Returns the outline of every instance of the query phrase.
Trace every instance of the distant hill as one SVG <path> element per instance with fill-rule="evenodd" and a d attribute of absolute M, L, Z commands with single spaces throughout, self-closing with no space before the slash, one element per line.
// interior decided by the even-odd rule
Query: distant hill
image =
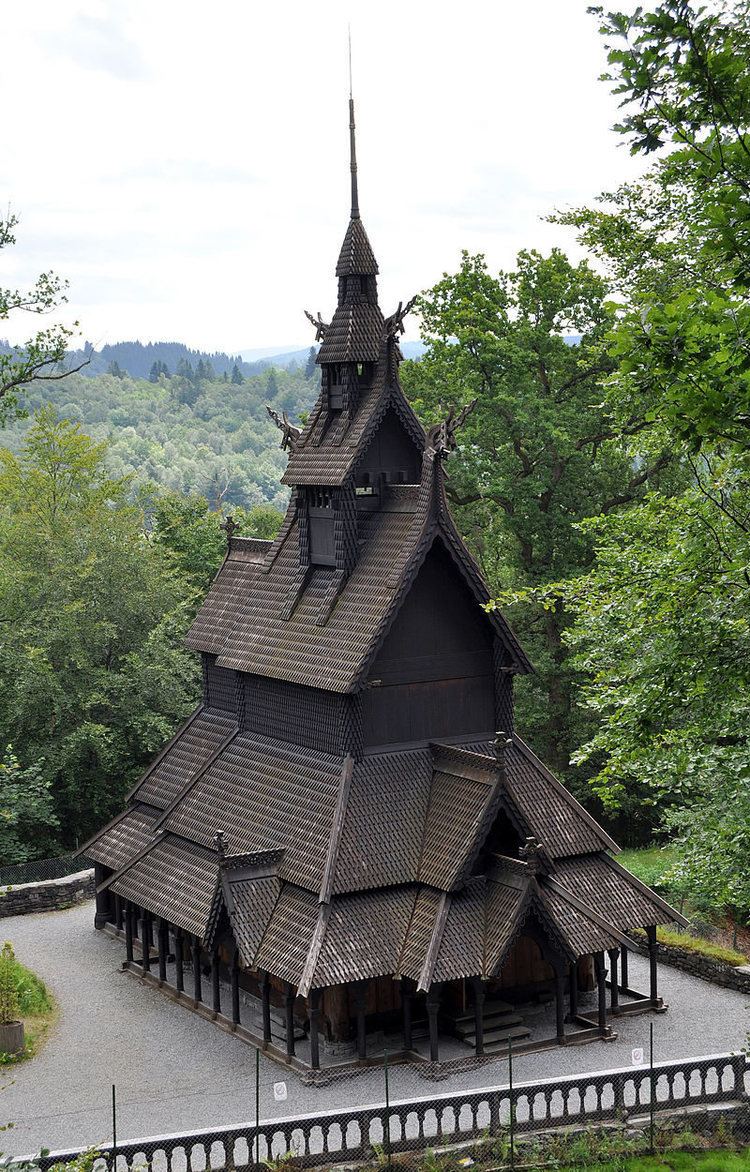
<path fill-rule="evenodd" d="M 137 341 L 126 341 L 103 346 L 99 351 L 87 342 L 82 350 L 74 352 L 71 356 L 74 365 L 88 357 L 89 362 L 82 372 L 90 376 L 108 372 L 114 363 L 123 371 L 135 378 L 148 378 L 155 363 L 163 363 L 170 375 L 176 373 L 180 363 L 188 363 L 195 368 L 201 361 L 209 366 L 217 376 L 221 377 L 225 372 L 230 375 L 235 363 L 243 375 L 250 376 L 264 369 L 264 364 L 244 362 L 240 354 L 232 355 L 222 352 L 204 352 L 192 349 L 183 343 L 173 342 L 142 343 Z"/>
<path fill-rule="evenodd" d="M 129 352 L 116 349 L 121 373 L 76 373 L 56 382 L 31 384 L 23 393 L 23 405 L 30 413 L 47 402 L 63 417 L 79 423 L 86 434 L 108 442 L 108 466 L 114 475 L 132 477 L 134 489 L 147 480 L 182 493 L 197 493 L 206 497 L 215 508 L 221 503 L 249 507 L 267 503 L 284 510 L 289 492 L 278 484 L 288 458 L 280 449 L 279 433 L 266 412 L 266 402 L 295 421 L 311 409 L 318 392 L 319 379 L 306 379 L 302 370 L 270 369 L 237 379 L 226 373 L 212 377 L 199 374 L 200 359 L 189 363 L 190 373 L 159 374 L 155 381 L 132 376 L 121 366 Z M 12 421 L 0 432 L 0 445 L 18 451 L 32 422 L 30 417 Z"/>
<path fill-rule="evenodd" d="M 135 340 L 104 345 L 97 351 L 90 342 L 86 342 L 83 348 L 70 353 L 70 364 L 73 368 L 88 359 L 81 372 L 89 378 L 114 370 L 128 374 L 134 378 L 149 379 L 156 363 L 160 372 L 170 376 L 176 373 L 187 364 L 196 369 L 201 362 L 214 376 L 231 375 L 235 364 L 245 378 L 261 373 L 272 367 L 291 369 L 298 367 L 304 371 L 311 347 L 276 351 L 273 347 L 239 351 L 234 355 L 223 352 L 206 352 L 193 349 L 182 343 L 174 342 L 141 343 Z M 400 345 L 405 358 L 419 359 L 426 350 L 422 342 L 408 342 Z M 11 346 L 0 338 L 0 353 L 10 353 Z"/>

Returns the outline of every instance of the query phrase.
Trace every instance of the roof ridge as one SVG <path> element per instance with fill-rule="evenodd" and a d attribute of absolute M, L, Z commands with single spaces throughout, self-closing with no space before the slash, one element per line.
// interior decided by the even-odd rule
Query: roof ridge
<path fill-rule="evenodd" d="M 394 975 L 402 976 L 401 967 L 404 953 L 410 934 L 421 892 L 424 890 L 417 882 L 405 886 L 414 886 L 414 898 L 410 914 L 405 928 L 404 935 L 399 950 L 394 971 Z"/>
<path fill-rule="evenodd" d="M 297 995 L 306 997 L 311 990 L 315 971 L 322 947 L 330 915 L 331 903 L 321 903 L 319 907 L 318 916 L 303 969 L 300 978 Z"/>
<path fill-rule="evenodd" d="M 160 830 L 169 817 L 228 746 L 239 734 L 240 730 L 237 724 L 231 732 L 219 745 L 195 774 L 191 776 L 178 793 L 165 808 L 155 823 L 154 829 Z"/>
<path fill-rule="evenodd" d="M 430 942 L 427 949 L 423 966 L 417 984 L 418 991 L 428 991 L 432 981 L 432 976 L 437 960 L 452 900 L 450 893 L 442 892 L 438 906 L 436 910 Z"/>
<path fill-rule="evenodd" d="M 354 764 L 354 758 L 350 752 L 345 759 L 341 773 L 339 790 L 330 833 L 328 851 L 323 873 L 319 897 L 319 903 L 330 903 L 331 896 L 342 838 L 352 779 Z"/>
<path fill-rule="evenodd" d="M 685 927 L 690 927 L 690 921 L 680 912 L 674 908 L 655 891 L 650 888 L 612 856 L 606 852 L 601 852 L 601 856 L 605 859 L 608 866 L 625 879 L 642 894 L 646 896 L 665 912 L 674 918 L 675 922 L 680 923 Z"/>
<path fill-rule="evenodd" d="M 192 725 L 199 715 L 208 709 L 202 700 L 193 712 L 178 728 L 173 735 L 166 743 L 138 780 L 125 795 L 125 800 L 129 801 L 136 796 L 138 791 L 146 780 L 151 776 L 157 767 L 186 731 Z"/>
<path fill-rule="evenodd" d="M 514 744 L 532 765 L 539 769 L 545 779 L 568 804 L 573 811 L 581 817 L 603 843 L 605 848 L 619 854 L 620 848 L 593 817 L 574 796 L 551 772 L 523 739 L 514 731 L 511 735 Z"/>
<path fill-rule="evenodd" d="M 587 918 L 598 927 L 623 944 L 630 945 L 631 941 L 628 937 L 582 900 L 552 876 L 546 874 L 543 878 L 543 885 L 548 886 L 566 902 L 582 915 Z M 551 908 L 547 907 L 548 914 L 555 918 Z M 543 891 L 542 883 L 538 883 L 540 895 Z"/>
<path fill-rule="evenodd" d="M 167 832 L 163 830 L 157 830 L 152 840 L 149 842 L 120 868 L 115 871 L 96 887 L 96 892 L 98 893 L 107 889 L 117 880 L 129 871 L 135 864 L 139 862 L 166 837 Z"/>

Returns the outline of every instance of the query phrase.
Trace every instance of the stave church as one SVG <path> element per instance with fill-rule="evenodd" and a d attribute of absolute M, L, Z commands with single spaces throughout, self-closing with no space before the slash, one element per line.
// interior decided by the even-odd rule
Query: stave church
<path fill-rule="evenodd" d="M 446 496 L 445 469 L 469 405 L 425 432 L 401 389 L 399 341 L 408 304 L 385 318 L 378 303 L 378 266 L 359 212 L 353 106 L 350 99 L 351 213 L 336 265 L 337 304 L 330 322 L 314 319 L 321 377 L 319 396 L 303 431 L 279 417 L 291 503 L 274 542 L 241 537 L 227 520 L 227 554 L 186 640 L 203 664 L 202 701 L 133 788 L 124 811 L 81 849 L 96 867 L 96 927 L 123 939 L 126 970 L 289 1067 L 313 1071 L 388 1059 L 429 1063 L 614 1036 L 618 1015 L 665 1008 L 658 994 L 656 926 L 682 917 L 617 863 L 617 845 L 532 752 L 513 725 L 513 680 L 532 666 L 500 612 L 485 609 L 489 589 L 454 524 Z M 646 991 L 634 990 L 627 968 L 633 929 L 644 929 Z"/>

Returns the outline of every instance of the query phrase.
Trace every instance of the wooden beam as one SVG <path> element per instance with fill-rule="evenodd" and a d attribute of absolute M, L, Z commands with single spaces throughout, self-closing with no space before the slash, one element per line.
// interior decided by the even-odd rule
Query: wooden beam
<path fill-rule="evenodd" d="M 126 952 L 126 962 L 130 965 L 133 961 L 134 956 L 133 939 L 133 925 L 134 913 L 132 905 L 129 901 L 126 903 L 125 914 Z"/>
<path fill-rule="evenodd" d="M 202 1002 L 201 965 L 201 951 L 200 942 L 197 937 L 193 937 L 192 946 L 193 988 L 193 1000 L 196 1005 Z"/>
<path fill-rule="evenodd" d="M 270 993 L 270 982 L 268 972 L 261 972 L 259 981 L 261 994 L 262 1018 L 262 1028 L 264 1045 L 268 1045 L 271 1041 L 271 1016 Z"/>
<path fill-rule="evenodd" d="M 288 1057 L 291 1058 L 295 1056 L 295 1025 L 294 1014 L 295 992 L 294 986 L 287 984 L 284 994 L 285 1025 L 286 1041 L 286 1052 Z"/>
<path fill-rule="evenodd" d="M 233 953 L 231 968 L 231 989 L 232 1011 L 232 1022 L 236 1027 L 240 1022 L 239 972 L 239 952 L 236 948 Z"/>
<path fill-rule="evenodd" d="M 602 1038 L 607 1036 L 606 995 L 606 987 L 605 983 L 606 971 L 603 951 L 599 951 L 594 954 L 594 961 L 598 993 L 598 1026 L 599 1034 Z"/>
<path fill-rule="evenodd" d="M 220 964 L 218 948 L 215 945 L 211 952 L 212 1001 L 213 1014 L 221 1015 L 221 997 L 220 974 Z"/>
<path fill-rule="evenodd" d="M 565 1044 L 565 1007 L 564 986 L 565 970 L 562 964 L 557 964 L 554 969 L 555 975 L 556 1024 L 556 1035 L 558 1044 Z"/>
<path fill-rule="evenodd" d="M 619 995 L 618 970 L 619 950 L 612 948 L 608 952 L 610 963 L 610 980 L 611 1010 L 613 1014 L 619 1013 Z"/>
<path fill-rule="evenodd" d="M 413 1050 L 412 1021 L 412 993 L 409 979 L 405 977 L 401 977 L 400 987 L 401 991 L 404 1050 Z"/>
<path fill-rule="evenodd" d="M 167 957 L 169 950 L 169 926 L 166 920 L 160 918 L 158 926 L 158 951 L 159 981 L 161 985 L 167 982 Z"/>
<path fill-rule="evenodd" d="M 184 970 L 183 947 L 183 938 L 182 931 L 179 927 L 175 927 L 175 954 L 176 976 L 176 990 L 181 993 L 184 989 Z"/>
<path fill-rule="evenodd" d="M 321 991 L 318 989 L 312 989 L 309 995 L 310 1046 L 311 1058 L 311 1067 L 316 1070 L 320 1068 L 319 1035 L 319 1030 L 321 1011 Z"/>
<path fill-rule="evenodd" d="M 575 1023 L 578 1013 L 578 969 L 577 960 L 570 965 L 569 972 L 569 1012 L 568 1016 L 571 1023 Z"/>
<path fill-rule="evenodd" d="M 475 1029 L 475 1051 L 478 1058 L 484 1054 L 484 1013 L 485 991 L 485 982 L 479 976 L 472 979 L 474 1007 Z"/>
<path fill-rule="evenodd" d="M 351 985 L 356 1014 L 357 1048 L 357 1055 L 360 1060 L 365 1060 L 367 1055 L 366 1034 L 366 1003 L 367 981 L 357 981 Z"/>
<path fill-rule="evenodd" d="M 437 982 L 429 987 L 426 999 L 426 1006 L 428 1017 L 430 1048 L 430 1061 L 439 1062 L 439 1042 L 438 1021 L 441 987 Z"/>

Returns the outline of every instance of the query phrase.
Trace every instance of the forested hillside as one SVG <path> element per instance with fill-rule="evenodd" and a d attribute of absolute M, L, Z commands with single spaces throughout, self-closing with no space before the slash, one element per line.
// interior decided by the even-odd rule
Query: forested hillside
<path fill-rule="evenodd" d="M 270 369 L 250 377 L 206 378 L 190 366 L 186 374 L 159 375 L 155 382 L 122 374 L 73 374 L 58 382 L 31 385 L 24 397 L 24 406 L 31 414 L 45 402 L 53 406 L 61 417 L 81 424 L 83 431 L 96 440 L 108 440 L 107 465 L 113 477 L 132 476 L 135 482 L 151 481 L 182 493 L 195 493 L 205 497 L 213 508 L 242 505 L 247 508 L 267 502 L 283 510 L 288 496 L 278 483 L 287 459 L 279 448 L 279 434 L 266 411 L 266 403 L 296 420 L 301 412 L 309 410 L 317 393 L 318 375 L 307 378 L 301 370 Z M 2 432 L 2 445 L 18 452 L 31 424 L 29 418 L 12 421 Z"/>

